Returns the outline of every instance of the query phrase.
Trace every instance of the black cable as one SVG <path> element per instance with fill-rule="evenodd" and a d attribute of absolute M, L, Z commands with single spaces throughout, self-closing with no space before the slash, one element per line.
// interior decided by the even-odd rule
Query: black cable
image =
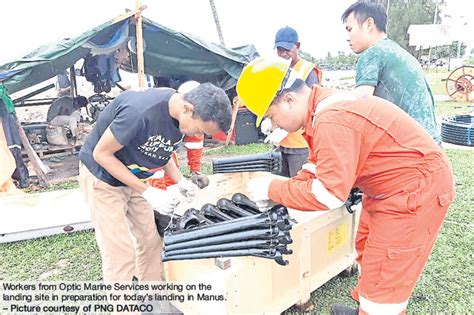
<path fill-rule="evenodd" d="M 474 115 L 464 114 L 466 115 L 459 115 L 443 118 L 441 128 L 441 137 L 443 142 L 466 146 L 474 146 Z"/>

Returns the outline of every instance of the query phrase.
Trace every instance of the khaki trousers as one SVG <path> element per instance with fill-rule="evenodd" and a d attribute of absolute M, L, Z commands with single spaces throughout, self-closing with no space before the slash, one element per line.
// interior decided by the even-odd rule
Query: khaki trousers
<path fill-rule="evenodd" d="M 148 202 L 137 192 L 127 186 L 114 187 L 96 178 L 81 162 L 79 166 L 80 171 L 79 182 L 82 191 L 85 197 L 86 203 L 91 212 L 96 239 L 102 260 L 103 281 L 131 281 L 134 275 L 141 281 L 163 281 L 161 254 L 163 245 L 156 228 L 153 211 Z"/>

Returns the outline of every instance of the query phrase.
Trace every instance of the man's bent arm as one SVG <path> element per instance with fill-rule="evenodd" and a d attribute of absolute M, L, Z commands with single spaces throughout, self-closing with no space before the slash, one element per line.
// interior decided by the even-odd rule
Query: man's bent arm
<path fill-rule="evenodd" d="M 173 158 L 170 158 L 168 162 L 163 168 L 170 178 L 176 183 L 183 178 L 183 176 L 180 171 Z"/>
<path fill-rule="evenodd" d="M 114 153 L 118 151 L 123 147 L 117 140 L 109 128 L 108 127 L 99 140 L 93 152 L 93 157 L 96 162 L 106 170 L 115 178 L 124 184 L 140 193 L 140 194 L 149 186 L 138 179 L 114 154 Z"/>

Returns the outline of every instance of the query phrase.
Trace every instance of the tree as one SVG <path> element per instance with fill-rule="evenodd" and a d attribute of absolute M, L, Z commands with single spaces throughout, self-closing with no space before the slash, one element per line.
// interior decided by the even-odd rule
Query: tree
<path fill-rule="evenodd" d="M 318 59 L 313 56 L 309 53 L 301 50 L 299 50 L 298 54 L 300 58 L 304 59 L 305 60 L 313 63 L 318 64 Z"/>
<path fill-rule="evenodd" d="M 460 42 L 460 46 L 458 41 L 454 41 L 451 45 L 436 47 L 435 52 L 432 56 L 437 59 L 440 58 L 456 58 L 458 55 L 458 45 L 459 47 L 459 55 L 462 56 L 464 55 L 466 47 L 466 44 Z"/>
<path fill-rule="evenodd" d="M 409 37 L 407 32 L 410 25 L 413 24 L 433 24 L 434 21 L 437 24 L 441 23 L 440 12 L 440 8 L 445 2 L 445 0 L 376 0 L 377 3 L 382 4 L 386 9 L 389 4 L 388 15 L 387 36 L 411 53 L 414 54 L 414 47 L 407 46 Z"/>
<path fill-rule="evenodd" d="M 319 61 L 315 63 L 318 64 L 324 65 L 330 69 L 347 69 L 352 67 L 356 64 L 357 57 L 356 55 L 351 53 L 347 55 L 342 51 L 339 51 L 336 56 L 334 56 L 330 53 L 328 51 L 328 55 L 323 59 L 317 60 Z"/>

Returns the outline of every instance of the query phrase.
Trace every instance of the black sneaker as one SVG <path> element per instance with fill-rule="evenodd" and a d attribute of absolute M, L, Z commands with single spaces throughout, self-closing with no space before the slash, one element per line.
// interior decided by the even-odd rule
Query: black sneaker
<path fill-rule="evenodd" d="M 336 304 L 331 306 L 331 314 L 334 315 L 356 315 L 359 313 L 358 309 L 348 307 L 343 305 Z"/>

